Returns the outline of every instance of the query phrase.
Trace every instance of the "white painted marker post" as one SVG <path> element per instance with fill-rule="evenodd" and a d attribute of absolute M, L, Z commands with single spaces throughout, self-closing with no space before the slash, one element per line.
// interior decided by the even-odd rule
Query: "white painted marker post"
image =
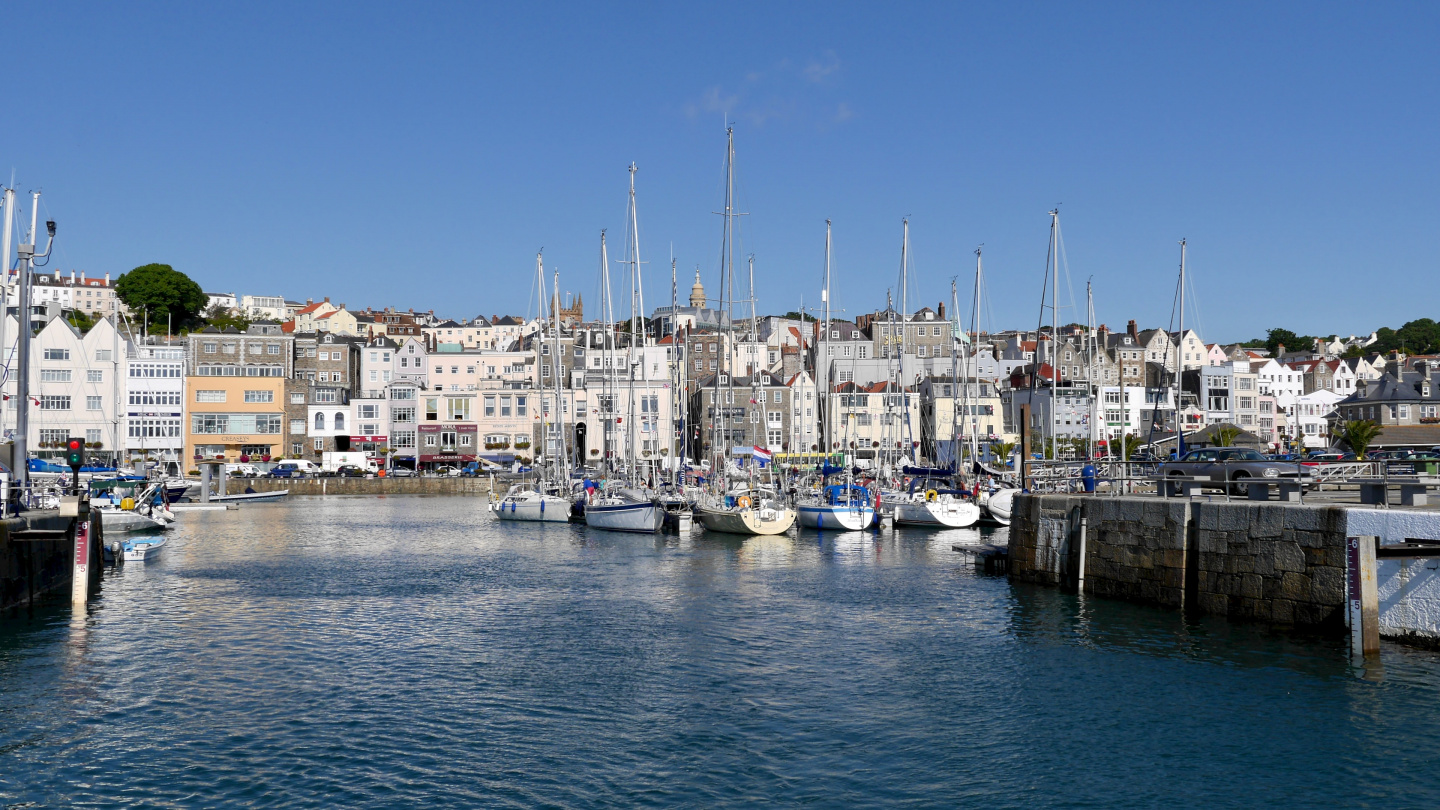
<path fill-rule="evenodd" d="M 1350 536 L 1346 540 L 1347 562 L 1347 602 L 1352 658 L 1360 659 L 1379 654 L 1378 604 L 1378 590 L 1376 576 L 1376 536 Z"/>
<path fill-rule="evenodd" d="M 84 608 L 88 601 L 89 576 L 90 526 L 88 514 L 76 516 L 75 522 L 72 569 L 72 607 Z"/>

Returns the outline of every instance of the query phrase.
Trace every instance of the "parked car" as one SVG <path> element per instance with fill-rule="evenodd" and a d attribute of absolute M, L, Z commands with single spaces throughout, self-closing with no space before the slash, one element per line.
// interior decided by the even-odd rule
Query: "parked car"
<path fill-rule="evenodd" d="M 459 468 L 451 466 L 438 466 L 432 471 L 434 475 L 449 477 L 457 477 L 461 474 L 461 470 Z"/>
<path fill-rule="evenodd" d="M 289 459 L 280 461 L 270 472 L 270 477 L 285 478 L 297 478 L 317 474 L 320 468 L 312 462 L 302 459 Z"/>
<path fill-rule="evenodd" d="M 337 477 L 347 477 L 364 478 L 370 474 L 369 470 L 355 465 L 345 464 L 337 468 L 333 474 Z"/>
<path fill-rule="evenodd" d="M 415 477 L 415 471 L 406 467 L 394 467 L 386 472 L 386 476 L 398 478 L 405 477 Z"/>
<path fill-rule="evenodd" d="M 1296 463 L 1271 461 L 1256 450 L 1245 448 L 1219 447 L 1191 451 L 1179 460 L 1169 461 L 1161 465 L 1159 473 L 1163 477 L 1187 476 L 1201 477 L 1220 484 L 1222 488 L 1227 480 L 1231 483 L 1231 493 L 1246 494 L 1248 483 L 1255 479 L 1293 479 L 1304 485 L 1313 484 L 1315 480 L 1312 472 L 1302 465 Z M 1172 487 L 1172 492 L 1178 495 L 1178 487 Z"/>
<path fill-rule="evenodd" d="M 262 475 L 259 469 L 253 465 L 248 463 L 225 464 L 227 476 L 252 478 L 261 476 Z"/>

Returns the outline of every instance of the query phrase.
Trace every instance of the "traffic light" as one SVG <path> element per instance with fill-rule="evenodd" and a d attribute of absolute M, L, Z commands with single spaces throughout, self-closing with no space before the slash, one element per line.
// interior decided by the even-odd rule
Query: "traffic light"
<path fill-rule="evenodd" d="M 76 437 L 69 437 L 66 443 L 66 462 L 72 469 L 77 470 L 84 464 L 84 439 Z"/>

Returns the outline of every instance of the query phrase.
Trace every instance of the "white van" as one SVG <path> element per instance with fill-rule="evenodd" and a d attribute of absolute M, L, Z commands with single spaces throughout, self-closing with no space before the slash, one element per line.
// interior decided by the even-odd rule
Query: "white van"
<path fill-rule="evenodd" d="M 278 462 L 269 474 L 273 477 L 299 477 L 314 476 L 321 472 L 321 468 L 312 462 L 302 459 L 288 459 Z"/>
<path fill-rule="evenodd" d="M 260 470 L 252 464 L 246 463 L 227 463 L 225 466 L 227 477 L 243 477 L 252 478 L 261 476 Z"/>

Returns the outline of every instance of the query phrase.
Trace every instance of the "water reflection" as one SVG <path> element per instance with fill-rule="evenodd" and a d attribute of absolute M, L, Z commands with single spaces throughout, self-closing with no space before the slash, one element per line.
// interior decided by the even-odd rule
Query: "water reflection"
<path fill-rule="evenodd" d="M 1424 780 L 1394 780 L 1372 764 L 1399 751 L 1412 770 L 1430 765 L 1440 730 L 1435 714 L 1440 655 L 1385 647 L 1383 681 L 1357 680 L 1339 644 L 1027 586 L 981 575 L 956 547 L 1004 541 L 1003 529 L 886 531 L 751 538 L 709 534 L 643 536 L 594 532 L 580 526 L 491 523 L 481 504 L 466 498 L 327 498 L 186 515 L 160 559 L 107 574 L 103 594 L 83 624 L 72 625 L 68 604 L 0 625 L 0 797 L 4 803 L 391 807 L 447 799 L 461 805 L 972 805 L 1169 805 L 1177 794 L 1199 806 L 1310 805 L 1358 794 L 1375 804 L 1430 806 L 1440 799 Z"/>

